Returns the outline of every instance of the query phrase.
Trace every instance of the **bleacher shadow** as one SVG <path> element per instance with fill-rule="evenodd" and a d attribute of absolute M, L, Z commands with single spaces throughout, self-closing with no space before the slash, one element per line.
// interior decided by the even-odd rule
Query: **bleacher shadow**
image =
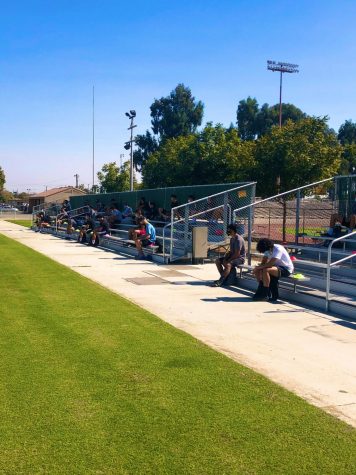
<path fill-rule="evenodd" d="M 214 298 L 202 298 L 201 301 L 208 302 L 226 302 L 230 303 L 237 302 L 252 302 L 251 297 L 216 297 Z"/>
<path fill-rule="evenodd" d="M 348 321 L 349 320 L 345 320 L 341 321 L 334 321 L 333 323 L 349 329 L 356 330 L 356 322 Z"/>

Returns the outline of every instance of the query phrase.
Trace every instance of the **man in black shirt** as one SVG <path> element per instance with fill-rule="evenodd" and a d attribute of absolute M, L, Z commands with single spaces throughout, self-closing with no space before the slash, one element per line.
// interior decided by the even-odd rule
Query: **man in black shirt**
<path fill-rule="evenodd" d="M 99 236 L 102 236 L 110 233 L 110 229 L 109 224 L 105 217 L 101 216 L 99 219 L 99 226 L 96 227 L 93 232 L 90 238 L 88 245 L 97 246 L 99 245 Z"/>
<path fill-rule="evenodd" d="M 215 262 L 218 270 L 220 274 L 220 279 L 214 282 L 213 286 L 217 287 L 222 286 L 233 268 L 242 264 L 244 264 L 245 258 L 245 244 L 243 238 L 237 232 L 237 228 L 235 224 L 229 224 L 227 227 L 227 233 L 230 238 L 230 250 L 226 253 L 224 257 L 218 258 Z"/>
<path fill-rule="evenodd" d="M 95 223 L 94 219 L 89 216 L 91 215 L 86 215 L 85 217 L 85 221 L 80 231 L 78 238 L 78 242 L 82 243 L 86 243 L 87 241 L 87 235 L 91 235 L 90 234 L 95 228 Z"/>

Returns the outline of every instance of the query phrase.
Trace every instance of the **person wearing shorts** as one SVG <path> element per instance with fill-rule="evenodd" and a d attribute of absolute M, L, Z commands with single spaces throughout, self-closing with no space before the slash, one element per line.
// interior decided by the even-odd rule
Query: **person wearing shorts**
<path fill-rule="evenodd" d="M 261 263 L 255 267 L 253 272 L 259 284 L 258 288 L 253 297 L 254 300 L 271 300 L 276 301 L 278 298 L 278 280 L 282 277 L 288 277 L 294 272 L 294 266 L 286 249 L 281 244 L 275 244 L 270 239 L 264 238 L 257 243 L 257 251 L 264 255 Z M 272 293 L 272 297 L 270 299 L 270 289 Z"/>
<path fill-rule="evenodd" d="M 237 228 L 235 224 L 229 224 L 227 227 L 227 235 L 230 236 L 230 250 L 226 253 L 224 257 L 216 259 L 215 263 L 220 274 L 220 279 L 214 282 L 212 285 L 216 287 L 221 286 L 225 283 L 224 282 L 231 272 L 232 268 L 244 264 L 245 260 L 245 244 L 243 238 L 237 232 Z"/>
<path fill-rule="evenodd" d="M 144 225 L 144 230 L 145 230 L 144 234 L 137 235 L 135 242 L 136 247 L 138 251 L 137 259 L 144 259 L 143 247 L 155 246 L 156 236 L 156 231 L 154 227 L 148 220 L 145 216 L 140 219 L 140 225 Z"/>

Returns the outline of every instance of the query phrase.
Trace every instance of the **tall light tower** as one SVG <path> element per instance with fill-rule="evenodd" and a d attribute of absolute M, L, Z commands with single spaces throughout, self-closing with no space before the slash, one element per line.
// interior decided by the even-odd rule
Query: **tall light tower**
<path fill-rule="evenodd" d="M 268 60 L 267 63 L 267 69 L 273 71 L 273 72 L 278 71 L 280 72 L 280 91 L 279 114 L 279 125 L 281 128 L 282 124 L 282 77 L 283 73 L 298 73 L 299 71 L 299 66 L 295 64 L 280 62 L 279 62 Z"/>
<path fill-rule="evenodd" d="M 133 124 L 133 121 L 136 116 L 136 111 L 134 110 L 130 110 L 130 111 L 125 113 L 125 114 L 130 120 L 130 127 L 127 129 L 131 131 L 130 138 L 130 140 L 125 143 L 124 148 L 127 150 L 131 149 L 130 150 L 130 191 L 133 191 L 133 141 L 134 143 L 133 136 L 133 129 L 138 126 Z"/>

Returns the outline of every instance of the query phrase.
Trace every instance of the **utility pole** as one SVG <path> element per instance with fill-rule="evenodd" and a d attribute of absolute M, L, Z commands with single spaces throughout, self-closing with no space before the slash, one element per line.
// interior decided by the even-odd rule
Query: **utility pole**
<path fill-rule="evenodd" d="M 280 72 L 280 83 L 279 106 L 279 127 L 282 127 L 282 77 L 283 73 L 298 73 L 299 71 L 299 66 L 295 64 L 280 62 L 279 62 L 268 60 L 267 63 L 267 69 L 272 71 L 274 72 L 276 71 Z"/>
<path fill-rule="evenodd" d="M 130 149 L 130 191 L 133 191 L 133 141 L 134 143 L 133 136 L 133 129 L 138 126 L 133 124 L 133 121 L 136 116 L 136 111 L 134 110 L 130 110 L 130 111 L 125 113 L 125 114 L 130 120 L 130 127 L 127 129 L 131 131 L 130 136 L 130 141 L 126 142 L 124 146 L 125 149 L 128 150 Z"/>
<path fill-rule="evenodd" d="M 94 86 L 93 84 L 92 95 L 92 185 L 94 188 L 95 178 L 95 171 L 94 173 L 95 165 L 95 133 L 94 135 L 95 129 L 95 124 L 94 105 L 95 105 L 94 100 Z"/>
<path fill-rule="evenodd" d="M 79 185 L 79 174 L 75 174 L 74 176 L 76 180 L 76 185 L 75 185 L 77 189 Z"/>

